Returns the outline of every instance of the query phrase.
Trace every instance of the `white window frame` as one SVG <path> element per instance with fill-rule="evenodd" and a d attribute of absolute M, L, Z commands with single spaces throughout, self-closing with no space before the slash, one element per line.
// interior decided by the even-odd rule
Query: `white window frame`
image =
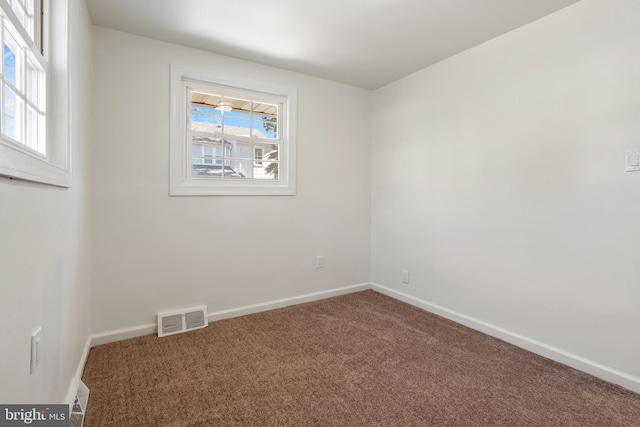
<path fill-rule="evenodd" d="M 43 16 L 41 22 L 39 16 L 33 16 L 42 26 L 36 25 L 32 39 L 19 21 L 7 0 L 0 0 L 0 7 L 5 11 L 9 10 L 13 13 L 5 12 L 7 18 L 17 30 L 23 41 L 32 52 L 40 55 L 41 63 L 45 68 L 46 77 L 45 128 L 46 149 L 44 154 L 0 134 L 0 174 L 7 177 L 63 187 L 71 187 L 71 146 L 69 137 L 70 119 L 69 91 L 68 34 L 69 13 L 68 0 L 46 0 L 42 2 L 43 10 L 36 6 L 36 13 L 41 11 Z"/>
<path fill-rule="evenodd" d="M 297 92 L 295 88 L 272 85 L 215 74 L 181 66 L 171 65 L 170 151 L 170 184 L 169 195 L 174 196 L 259 195 L 296 195 L 296 132 Z M 281 104 L 282 110 L 278 114 L 278 130 L 280 142 L 278 180 L 240 179 L 231 180 L 191 178 L 191 142 L 187 137 L 187 107 L 190 103 L 184 81 L 195 85 L 224 87 L 228 91 L 250 95 L 255 99 L 279 97 L 283 100 Z"/>

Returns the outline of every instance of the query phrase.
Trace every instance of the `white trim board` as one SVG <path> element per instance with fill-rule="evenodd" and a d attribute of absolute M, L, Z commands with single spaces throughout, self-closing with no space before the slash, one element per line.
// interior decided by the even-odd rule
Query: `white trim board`
<path fill-rule="evenodd" d="M 320 300 L 371 289 L 371 283 L 363 283 L 359 284 L 335 289 L 327 291 L 322 291 L 305 295 L 266 302 L 232 309 L 209 313 L 208 317 L 210 322 L 252 314 L 305 303 Z"/>
<path fill-rule="evenodd" d="M 209 322 L 252 314 L 304 303 L 362 291 L 371 289 L 371 283 L 362 283 L 354 285 L 287 298 L 256 304 L 208 313 L 208 318 Z M 138 337 L 153 334 L 157 332 L 157 324 L 152 323 L 110 331 L 91 335 L 91 347 Z"/>
<path fill-rule="evenodd" d="M 85 367 L 90 349 L 92 345 L 92 337 L 88 336 L 80 358 L 79 363 L 74 376 L 71 381 L 70 387 L 67 393 L 65 403 L 72 405 L 73 404 L 78 387 L 80 381 Z"/>
<path fill-rule="evenodd" d="M 508 330 L 443 307 L 372 282 L 371 289 L 393 298 L 409 304 L 504 341 L 539 355 L 576 369 L 612 383 L 619 385 L 636 393 L 640 393 L 640 378 L 625 373 L 560 349 Z"/>
<path fill-rule="evenodd" d="M 157 324 L 153 323 L 141 325 L 132 327 L 119 329 L 91 335 L 91 347 L 114 342 L 121 341 L 129 339 L 153 334 L 157 332 Z"/>

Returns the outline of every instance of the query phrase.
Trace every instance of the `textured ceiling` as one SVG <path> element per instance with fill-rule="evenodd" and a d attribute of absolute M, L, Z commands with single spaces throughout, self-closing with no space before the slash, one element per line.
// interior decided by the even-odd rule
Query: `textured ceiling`
<path fill-rule="evenodd" d="M 93 24 L 307 74 L 370 89 L 375 89 L 444 59 L 568 6 L 578 0 L 325 0 L 319 1 L 297 0 L 87 0 Z"/>

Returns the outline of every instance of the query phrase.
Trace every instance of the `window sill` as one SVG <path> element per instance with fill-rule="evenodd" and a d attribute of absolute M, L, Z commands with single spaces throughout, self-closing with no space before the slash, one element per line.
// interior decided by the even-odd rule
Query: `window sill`
<path fill-rule="evenodd" d="M 0 139 L 0 174 L 12 178 L 67 188 L 71 186 L 71 175 L 70 170 L 59 167 L 36 155 L 14 146 L 6 141 Z"/>
<path fill-rule="evenodd" d="M 170 196 L 241 196 L 292 196 L 296 193 L 295 189 L 288 186 L 276 186 L 271 183 L 263 186 L 259 185 L 249 185 L 245 182 L 241 182 L 236 185 L 232 183 L 226 184 L 217 184 L 214 186 L 209 182 L 184 182 L 170 187 Z"/>

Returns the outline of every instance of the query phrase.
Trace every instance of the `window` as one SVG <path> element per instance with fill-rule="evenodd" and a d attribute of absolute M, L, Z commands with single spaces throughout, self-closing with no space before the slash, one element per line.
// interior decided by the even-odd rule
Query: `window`
<path fill-rule="evenodd" d="M 198 72 L 172 67 L 172 102 L 170 162 L 170 195 L 295 195 L 295 117 L 296 93 L 294 89 L 268 86 L 211 76 Z"/>
<path fill-rule="evenodd" d="M 256 147 L 254 151 L 254 165 L 259 166 L 263 164 L 262 161 L 264 154 L 264 149 L 261 147 Z"/>
<path fill-rule="evenodd" d="M 25 0 L 0 0 L 0 42 L 3 54 L 0 63 L 0 175 L 62 186 L 70 186 L 70 170 L 69 147 L 67 134 L 68 106 L 67 54 L 66 50 L 67 34 L 67 1 Z M 50 27 L 53 33 L 53 45 L 56 55 L 50 55 L 47 51 L 50 43 L 47 35 Z M 49 75 L 49 68 L 60 70 L 56 75 Z M 55 88 L 52 93 L 47 87 L 47 80 Z M 46 136 L 54 132 L 56 142 Z M 47 110 L 57 110 L 57 115 L 48 114 Z M 48 104 L 50 98 L 54 101 Z"/>

